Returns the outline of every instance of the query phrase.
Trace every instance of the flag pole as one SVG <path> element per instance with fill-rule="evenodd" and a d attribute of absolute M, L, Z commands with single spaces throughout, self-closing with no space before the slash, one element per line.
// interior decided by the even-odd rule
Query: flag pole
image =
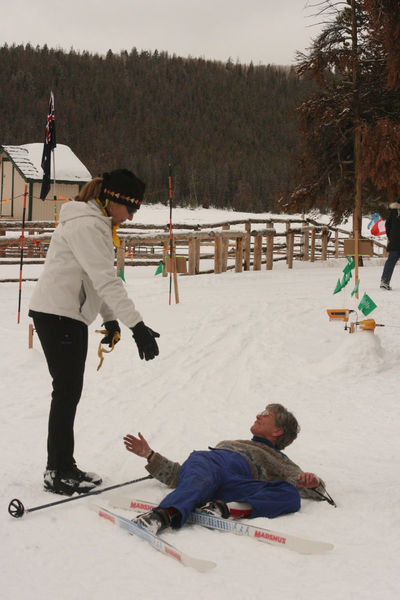
<path fill-rule="evenodd" d="M 169 222 L 170 244 L 170 254 L 169 261 L 170 265 L 169 272 L 170 270 L 169 293 L 169 305 L 171 305 L 172 283 L 173 259 L 173 245 L 172 222 L 172 166 L 173 165 L 169 164 L 168 188 L 169 190 L 169 198 L 170 218 Z"/>
<path fill-rule="evenodd" d="M 55 227 L 57 227 L 57 204 L 56 183 L 56 178 L 55 157 L 55 150 L 53 147 L 52 151 L 53 163 L 53 189 L 54 209 L 54 219 Z"/>
<path fill-rule="evenodd" d="M 356 286 L 359 279 L 359 242 L 362 231 L 362 210 L 361 206 L 362 200 L 361 154 L 361 132 L 360 109 L 359 78 L 358 39 L 357 9 L 355 0 L 351 0 L 351 28 L 352 50 L 352 79 L 353 109 L 354 116 L 353 120 L 354 128 L 354 162 L 355 184 L 355 204 L 353 214 L 354 248 L 355 270 L 355 278 Z M 356 298 L 359 298 L 358 289 L 355 294 Z"/>
<path fill-rule="evenodd" d="M 24 196 L 23 207 L 22 230 L 21 236 L 20 257 L 20 265 L 19 288 L 18 310 L 17 323 L 18 325 L 20 322 L 21 297 L 22 289 L 22 277 L 23 261 L 24 241 L 25 219 L 26 209 L 27 185 L 25 184 Z"/>

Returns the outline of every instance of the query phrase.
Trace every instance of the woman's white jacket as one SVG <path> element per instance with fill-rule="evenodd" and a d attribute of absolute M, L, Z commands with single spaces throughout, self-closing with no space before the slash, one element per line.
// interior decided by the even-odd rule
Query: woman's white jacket
<path fill-rule="evenodd" d="M 121 278 L 117 276 L 114 264 L 114 249 L 112 239 L 112 227 L 111 218 L 103 215 L 100 208 L 95 201 L 83 202 L 72 201 L 63 205 L 60 214 L 59 223 L 52 236 L 43 271 L 33 293 L 29 308 L 34 311 L 53 314 L 67 317 L 91 324 L 100 312 L 103 322 L 118 319 L 128 327 L 133 327 L 142 319 L 133 302 L 128 296 Z"/>

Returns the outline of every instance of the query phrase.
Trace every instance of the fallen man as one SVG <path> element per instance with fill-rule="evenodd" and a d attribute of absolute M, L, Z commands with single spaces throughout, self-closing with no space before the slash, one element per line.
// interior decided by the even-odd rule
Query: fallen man
<path fill-rule="evenodd" d="M 324 483 L 314 473 L 304 472 L 281 451 L 295 440 L 300 430 L 297 420 L 286 408 L 279 404 L 271 404 L 258 414 L 250 430 L 253 435 L 251 440 L 222 441 L 207 451 L 194 451 L 182 465 L 172 461 L 153 451 L 140 432 L 137 437 L 128 433 L 124 438 L 124 444 L 128 451 L 147 459 L 146 469 L 155 478 L 174 490 L 165 497 L 158 507 L 137 517 L 135 521 L 156 534 L 167 527 L 180 528 L 195 508 L 200 507 L 202 511 L 226 518 L 230 514 L 226 503 L 233 502 L 249 503 L 250 509 L 246 516 L 271 518 L 298 511 L 300 507 L 300 498 L 326 499 Z"/>

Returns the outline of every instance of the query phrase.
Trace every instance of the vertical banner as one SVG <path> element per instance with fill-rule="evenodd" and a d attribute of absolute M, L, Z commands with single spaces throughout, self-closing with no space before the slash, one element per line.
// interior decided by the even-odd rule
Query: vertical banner
<path fill-rule="evenodd" d="M 51 175 L 51 153 L 56 146 L 55 112 L 54 103 L 54 97 L 53 92 L 51 92 L 47 120 L 45 130 L 45 134 L 43 151 L 41 164 L 43 171 L 43 176 L 40 197 L 44 201 L 50 189 Z"/>

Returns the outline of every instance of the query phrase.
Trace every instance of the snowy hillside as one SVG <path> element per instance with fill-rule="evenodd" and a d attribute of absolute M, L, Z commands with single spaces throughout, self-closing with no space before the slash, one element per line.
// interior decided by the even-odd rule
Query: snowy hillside
<path fill-rule="evenodd" d="M 332 292 L 345 264 L 344 259 L 312 264 L 295 262 L 291 271 L 280 261 L 273 270 L 179 278 L 180 304 L 168 306 L 168 279 L 154 276 L 154 267 L 127 268 L 125 284 L 147 323 L 161 334 L 159 358 L 147 364 L 139 360 L 129 329 L 123 328 L 121 343 L 105 359 L 101 370 L 96 372 L 100 320 L 91 326 L 84 390 L 76 421 L 76 459 L 80 467 L 103 474 L 106 486 L 146 475 L 145 461 L 125 451 L 122 441 L 124 434 L 142 432 L 155 450 L 182 462 L 192 449 L 205 449 L 221 440 L 247 438 L 256 413 L 270 402 L 281 402 L 295 413 L 303 430 L 286 454 L 305 469 L 321 475 L 338 506 L 303 500 L 301 512 L 272 520 L 256 519 L 257 525 L 334 543 L 334 550 L 324 555 L 306 556 L 244 538 L 192 526 L 164 534 L 165 539 L 190 554 L 217 562 L 217 568 L 202 575 L 160 554 L 144 542 L 111 525 L 89 510 L 85 499 L 26 515 L 22 520 L 12 519 L 7 513 L 8 501 L 17 496 L 27 508 L 61 499 L 41 490 L 51 381 L 37 337 L 32 350 L 28 349 L 28 304 L 35 282 L 23 283 L 21 325 L 17 325 L 18 285 L 1 283 L 0 337 L 2 352 L 0 379 L 2 391 L 0 427 L 2 446 L 1 535 L 0 590 L 4 600 L 130 600 L 137 597 L 141 600 L 237 600 L 275 597 L 284 600 L 319 598 L 326 600 L 393 600 L 400 595 L 398 568 L 400 551 L 399 452 L 400 276 L 395 270 L 392 293 L 378 289 L 383 260 L 368 260 L 360 272 L 360 293 L 366 291 L 379 307 L 370 316 L 386 327 L 350 335 L 327 317 L 326 308 L 356 308 L 358 301 L 350 298 L 351 286 L 335 296 Z M 152 479 L 131 487 L 131 496 L 158 502 L 168 490 Z M 197 222 L 205 215 L 209 223 L 221 219 L 221 214 L 182 210 L 175 222 Z M 142 208 L 138 221 L 168 223 L 168 208 L 156 217 L 156 207 Z M 18 277 L 18 266 L 0 266 L 1 277 Z M 25 276 L 38 276 L 42 265 L 24 266 Z M 105 503 L 111 492 L 95 497 Z"/>

